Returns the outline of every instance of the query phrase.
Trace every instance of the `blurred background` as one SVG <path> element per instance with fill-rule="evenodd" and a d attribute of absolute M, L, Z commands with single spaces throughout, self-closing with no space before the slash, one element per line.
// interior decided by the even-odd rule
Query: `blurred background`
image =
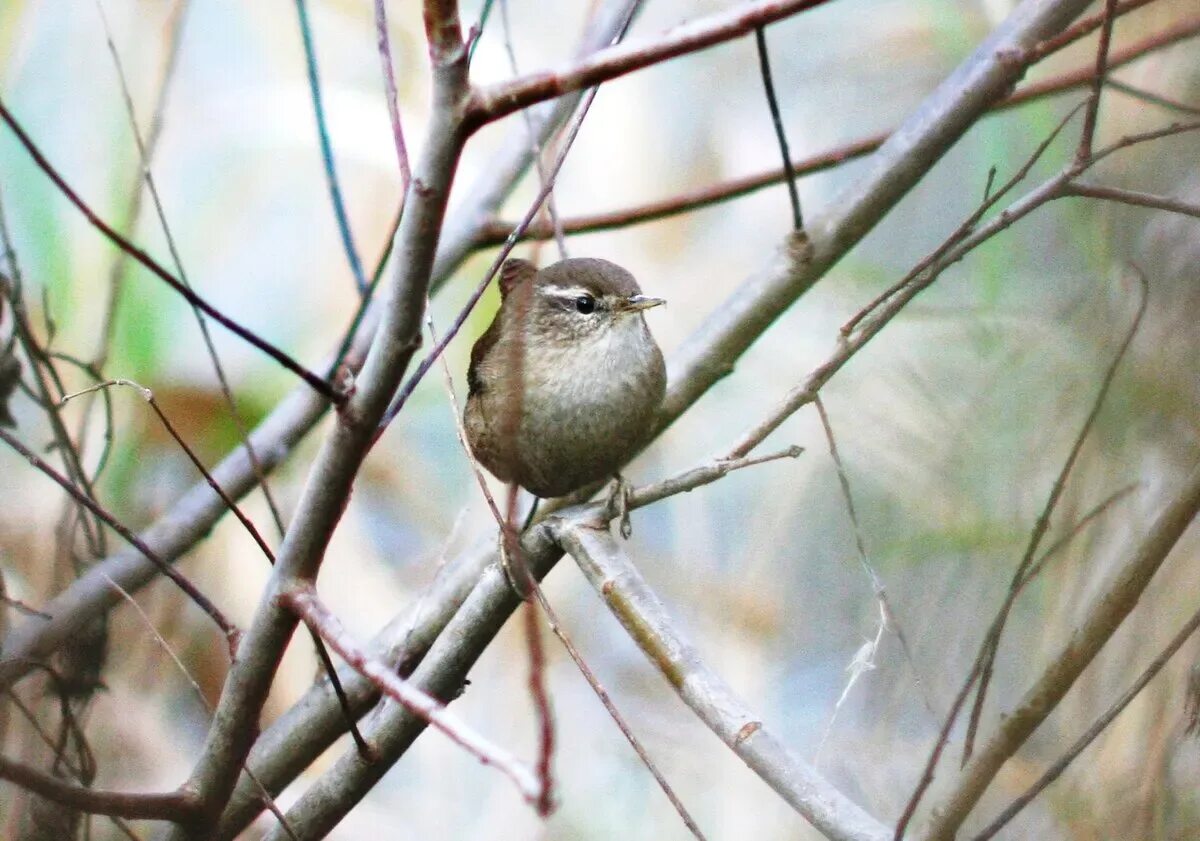
<path fill-rule="evenodd" d="M 896 820 L 1137 306 L 1136 263 L 1151 283 L 1149 310 L 1051 524 L 1051 540 L 1112 492 L 1137 485 L 1066 549 L 1019 602 L 1001 648 L 983 733 L 1017 700 L 1199 456 L 1200 230 L 1194 218 L 1070 198 L 1046 206 L 951 269 L 822 391 L 855 499 L 866 552 L 886 586 L 912 659 L 890 633 L 833 717 L 856 650 L 875 635 L 878 612 L 820 423 L 811 408 L 792 418 L 763 447 L 806 446 L 800 460 L 767 464 L 635 513 L 629 552 L 702 652 L 759 714 L 846 793 L 886 823 Z M 149 204 L 132 220 L 139 161 L 100 11 L 122 62 L 143 134 L 169 79 L 153 170 L 187 277 L 211 303 L 314 368 L 344 332 L 358 302 L 323 176 L 294 3 L 8 0 L 0 5 L 0 96 L 74 188 L 105 218 L 164 261 L 168 247 Z M 0 131 L 0 196 L 35 326 L 54 349 L 149 387 L 182 434 L 211 466 L 239 441 L 191 311 L 175 292 L 119 257 L 37 170 L 7 131 Z M 840 325 L 946 238 L 977 205 L 993 166 L 1003 182 L 1086 92 L 1079 89 L 983 119 L 873 232 L 769 330 L 728 376 L 625 472 L 640 485 L 719 454 L 834 350 Z M 650 839 L 685 837 L 684 827 L 556 641 L 548 639 L 561 806 L 543 825 L 500 775 L 428 733 L 331 838 Z M 743 39 L 604 84 L 558 181 L 557 208 L 567 218 L 658 199 L 778 165 L 753 39 Z M 1011 11 L 1011 0 L 839 0 L 767 30 L 790 148 L 798 158 L 893 128 Z M 444 559 L 495 530 L 455 435 L 453 402 L 440 375 L 427 377 L 365 465 L 324 566 L 319 589 L 354 633 L 364 640 L 418 596 Z M 85 716 L 102 788 L 169 790 L 190 772 L 209 718 L 195 688 L 145 627 L 152 623 L 214 704 L 229 660 L 211 624 L 172 587 L 158 581 L 114 611 L 103 687 Z M 1194 640 L 1076 764 L 1007 829 L 1007 838 L 1192 838 L 1200 820 L 1200 744 L 1182 735 L 1183 685 L 1199 651 Z M 567 560 L 549 576 L 546 590 L 576 642 L 710 839 L 818 837 L 688 712 Z M 604 256 L 632 270 L 648 293 L 670 299 L 648 319 L 667 356 L 771 254 L 791 227 L 787 192 L 779 185 L 714 207 L 626 229 L 569 238 L 571 256 Z M 309 4 L 333 146 L 356 244 L 369 269 L 382 253 L 400 190 L 369 0 L 312 0 Z M 992 786 L 971 826 L 979 827 L 1022 790 L 1118 696 L 1196 608 L 1200 574 L 1194 528 L 1095 664 Z M 36 608 L 75 575 L 57 540 L 64 495 L 16 454 L 0 447 L 0 568 L 8 594 Z M 113 390 L 112 453 L 97 485 L 100 498 L 131 527 L 147 526 L 198 477 L 135 391 Z M 525 757 L 537 744 L 520 627 L 506 629 L 479 663 L 455 712 Z M 235 621 L 248 623 L 269 569 L 239 525 L 229 517 L 180 566 Z M 1116 154 L 1095 175 L 1096 182 L 1200 201 L 1200 141 L 1186 134 Z M 514 50 L 522 72 L 559 65 L 574 54 L 589 4 L 509 1 Z M 430 108 L 419 3 L 389 3 L 390 35 L 405 131 L 417 155 Z M 291 375 L 217 326 L 214 340 L 247 421 L 261 419 L 295 383 Z M 1194 39 L 1154 52 L 1114 73 L 1120 82 L 1200 106 L 1200 54 Z M 1114 89 L 1103 99 L 1100 144 L 1186 117 Z M 266 714 L 276 717 L 310 686 L 317 669 L 309 640 L 293 642 Z M 1191 0 L 1161 0 L 1118 21 L 1118 47 L 1162 31 L 1195 11 Z M 461 162 L 452 206 L 464 198 L 520 115 L 473 137 Z M 432 301 L 434 324 L 448 324 L 495 254 L 478 251 Z M 635 22 L 634 40 L 731 4 L 654 0 Z M 799 183 L 807 215 L 831 206 L 866 164 L 852 161 Z M 498 12 L 481 36 L 471 75 L 482 84 L 511 76 Z M 286 519 L 302 488 L 320 430 L 276 474 L 270 483 Z M 469 349 L 497 305 L 490 292 L 447 355 L 460 401 Z M 11 402 L 19 436 L 37 450 L 51 441 L 42 410 L 20 393 Z M 94 467 L 105 441 L 101 404 L 80 401 L 67 412 L 75 425 L 87 409 L 86 462 Z M 1031 81 L 1092 64 L 1094 38 L 1038 65 Z M 33 730 L 10 710 L 1 732 L 5 756 L 32 756 Z M 1057 171 L 1075 152 L 1077 121 L 1034 168 L 1029 185 Z M 1 785 L 0 836 L 13 837 L 20 794 Z M 348 745 L 341 743 L 279 800 L 284 808 Z M 266 504 L 256 492 L 245 509 L 277 545 Z M 518 219 L 537 190 L 529 177 L 505 213 Z M 549 242 L 515 252 L 548 264 L 559 257 Z M 120 837 L 105 819 L 94 820 L 91 838 Z M 106 312 L 114 270 L 121 280 L 111 323 Z M 92 381 L 64 364 L 68 391 Z M 477 21 L 480 3 L 463 0 L 464 25 Z M 957 735 L 936 788 L 958 762 Z"/>

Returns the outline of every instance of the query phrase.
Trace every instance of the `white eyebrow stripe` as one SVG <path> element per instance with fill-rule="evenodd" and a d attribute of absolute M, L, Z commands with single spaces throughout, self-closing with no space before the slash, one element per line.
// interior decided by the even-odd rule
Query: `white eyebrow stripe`
<path fill-rule="evenodd" d="M 585 287 L 579 286 L 577 287 L 544 287 L 544 292 L 551 297 L 556 297 L 566 299 L 572 299 L 583 296 L 596 297 L 595 293 Z"/>

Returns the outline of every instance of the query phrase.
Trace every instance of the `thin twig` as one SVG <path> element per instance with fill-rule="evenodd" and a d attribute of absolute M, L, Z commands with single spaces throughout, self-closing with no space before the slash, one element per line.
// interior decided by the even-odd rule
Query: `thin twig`
<path fill-rule="evenodd" d="M 232 332 L 269 356 L 302 379 L 315 391 L 336 405 L 345 401 L 345 395 L 339 393 L 326 381 L 303 366 L 281 350 L 219 311 L 189 288 L 146 253 L 127 239 L 97 215 L 75 192 L 34 143 L 0 99 L 0 120 L 6 123 L 28 154 L 70 203 L 76 207 L 92 225 L 114 244 L 175 290 L 191 304 L 197 307 Z"/>
<path fill-rule="evenodd" d="M 761 76 L 778 145 L 780 150 L 792 212 L 793 230 L 798 231 L 803 230 L 803 220 L 800 201 L 796 181 L 796 173 L 792 165 L 786 134 L 772 78 L 764 25 L 754 29 Z"/>
<path fill-rule="evenodd" d="M 231 653 L 236 650 L 236 645 L 240 632 L 209 599 L 196 589 L 194 585 L 155 552 L 134 533 L 122 524 L 98 503 L 73 484 L 6 430 L 0 427 L 0 439 L 28 461 L 34 467 L 54 481 L 94 515 L 105 523 L 139 551 L 173 582 L 216 623 L 226 637 Z"/>
<path fill-rule="evenodd" d="M 126 105 L 128 119 L 139 147 L 140 167 L 132 184 L 125 210 L 124 230 L 135 231 L 143 208 L 143 173 L 149 174 L 150 164 L 155 156 L 165 123 L 164 119 L 172 83 L 176 75 L 188 11 L 191 7 L 191 0 L 180 0 L 175 5 L 166 24 L 167 45 L 156 81 L 157 86 L 148 130 L 143 141 L 135 120 L 127 83 L 103 5 L 103 0 L 95 0 Z M 97 369 L 103 369 L 111 347 L 117 307 L 128 258 L 126 252 L 118 250 L 109 272 L 108 293 L 98 334 L 100 338 L 92 362 Z M 169 247 L 173 248 L 172 237 L 164 225 Z"/>
<path fill-rule="evenodd" d="M 374 7 L 377 45 L 385 88 L 385 94 L 401 178 L 401 195 L 405 194 L 411 180 L 411 171 L 408 154 L 398 102 L 398 97 L 390 45 L 390 41 L 386 11 L 386 0 L 375 0 Z"/>
<path fill-rule="evenodd" d="M 1139 483 L 1133 482 L 1117 490 L 1091 508 L 1043 552 L 1041 556 L 1030 566 L 1025 576 L 1020 583 L 1020 588 L 1024 588 L 1042 573 L 1049 562 L 1079 534 L 1112 507 L 1139 487 Z"/>
<path fill-rule="evenodd" d="M 448 709 L 443 702 L 428 695 L 400 677 L 389 667 L 370 655 L 352 640 L 338 619 L 320 600 L 310 584 L 297 584 L 294 588 L 279 595 L 278 599 L 323 638 L 351 666 L 374 683 L 381 691 L 443 733 L 485 765 L 494 766 L 513 781 L 528 803 L 537 804 L 543 795 L 538 779 L 528 766 L 520 762 L 507 751 L 492 744 Z"/>
<path fill-rule="evenodd" d="M 305 57 L 307 78 L 313 107 L 325 176 L 343 248 L 360 295 L 366 295 L 368 285 L 354 241 L 336 170 L 335 162 L 324 109 L 315 46 L 308 14 L 306 0 L 295 0 Z"/>
<path fill-rule="evenodd" d="M 553 184 L 547 193 L 543 207 L 558 250 L 560 259 L 566 259 L 568 255 L 564 231 L 561 218 L 558 213 Z M 543 158 L 543 149 L 538 140 L 533 121 L 533 117 L 528 109 L 523 109 L 521 114 L 529 136 L 532 160 L 541 185 L 548 184 L 548 175 Z M 507 0 L 500 0 L 500 8 L 504 45 L 509 61 L 510 68 L 514 76 L 520 74 L 512 37 Z"/>
<path fill-rule="evenodd" d="M 1092 82 L 1092 88 L 1084 118 L 1079 144 L 1076 153 L 1076 161 L 1081 162 L 1090 158 L 1096 129 L 1100 101 L 1108 68 L 1108 62 L 1112 31 L 1115 19 L 1114 11 L 1117 4 L 1116 0 L 1106 0 L 1095 60 L 1095 70 Z"/>
<path fill-rule="evenodd" d="M 1103 406 L 1120 364 L 1140 327 L 1148 304 L 1149 286 L 1145 277 L 1139 270 L 1136 274 L 1139 284 L 1140 297 L 1135 316 L 1124 338 L 1101 380 L 1100 388 L 1060 470 L 1041 513 L 1034 525 L 1025 551 L 1012 577 L 1009 593 L 999 611 L 980 652 L 979 683 L 964 742 L 963 765 L 969 759 L 985 702 L 994 664 L 1006 622 L 1039 546 L 1049 527 L 1050 519 L 1062 495 L 1071 472 Z"/>
<path fill-rule="evenodd" d="M 256 526 L 219 484 L 193 450 L 184 440 L 156 400 L 152 390 L 128 379 L 118 378 L 103 381 L 92 386 L 65 395 L 57 402 L 61 406 L 78 397 L 89 394 L 106 390 L 111 387 L 128 387 L 137 391 L 142 398 L 153 410 L 169 436 L 173 439 L 209 486 L 221 499 L 257 545 L 265 557 L 273 564 L 275 559 L 274 553 L 264 539 Z"/>
<path fill-rule="evenodd" d="M 1161 210 L 1176 213 L 1200 219 L 1200 204 L 1193 203 L 1170 197 L 1112 187 L 1073 182 L 1062 190 L 1064 195 L 1099 199 L 1124 204 Z"/>
<path fill-rule="evenodd" d="M 1109 88 L 1139 100 L 1160 106 L 1169 110 L 1192 116 L 1200 116 L 1200 107 L 1194 106 L 1130 84 L 1110 77 L 1106 83 Z"/>
<path fill-rule="evenodd" d="M 1108 726 L 1149 683 L 1200 626 L 1200 611 L 1196 611 L 1163 650 L 1141 674 L 1128 690 L 1119 697 L 1058 760 L 1053 763 L 1034 784 L 1005 808 L 1003 812 L 978 834 L 971 841 L 986 841 L 991 838 L 1043 790 L 1059 777 L 1075 758 L 1103 732 Z"/>
<path fill-rule="evenodd" d="M 937 716 L 918 669 L 906 636 L 897 618 L 885 585 L 869 560 L 866 550 L 862 527 L 858 517 L 847 470 L 838 449 L 832 425 L 822 400 L 818 393 L 814 401 L 827 441 L 831 458 L 834 463 L 843 499 L 853 530 L 858 559 L 878 604 L 879 614 L 879 627 L 868 659 L 872 662 L 883 630 L 890 630 L 895 634 L 925 708 L 932 716 Z"/>

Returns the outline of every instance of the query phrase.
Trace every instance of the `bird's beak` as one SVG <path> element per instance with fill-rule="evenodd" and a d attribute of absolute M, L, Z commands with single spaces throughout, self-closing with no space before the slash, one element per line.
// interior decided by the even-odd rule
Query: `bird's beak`
<path fill-rule="evenodd" d="M 635 312 L 666 304 L 666 300 L 662 298 L 653 297 L 642 295 L 633 295 L 623 299 L 621 309 L 627 312 Z"/>

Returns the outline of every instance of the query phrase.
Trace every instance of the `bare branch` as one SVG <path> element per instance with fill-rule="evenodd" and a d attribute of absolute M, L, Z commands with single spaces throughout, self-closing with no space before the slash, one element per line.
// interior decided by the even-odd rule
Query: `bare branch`
<path fill-rule="evenodd" d="M 305 56 L 307 76 L 317 129 L 320 149 L 328 189 L 344 251 L 360 295 L 366 295 L 368 285 L 353 237 L 337 174 L 335 162 L 326 122 L 314 41 L 308 15 L 306 0 L 295 0 Z"/>
<path fill-rule="evenodd" d="M 553 536 L 574 559 L 608 607 L 693 712 L 766 783 L 829 839 L 836 841 L 881 841 L 889 836 L 887 829 L 837 790 L 775 736 L 718 675 L 706 666 L 691 643 L 678 632 L 663 606 L 606 529 L 600 530 L 579 519 L 553 518 L 550 527 Z"/>
<path fill-rule="evenodd" d="M 1118 188 L 1074 182 L 1064 188 L 1063 195 L 1099 199 L 1136 206 L 1144 207 L 1182 214 L 1200 219 L 1200 205 L 1174 198 Z"/>
<path fill-rule="evenodd" d="M 467 107 L 465 123 L 474 129 L 528 106 L 577 90 L 588 88 L 630 72 L 733 39 L 748 34 L 756 28 L 823 4 L 826 0 L 758 0 L 678 27 L 657 39 L 611 47 L 573 65 L 556 71 L 537 73 L 474 92 Z"/>
<path fill-rule="evenodd" d="M 18 439 L 0 426 L 0 439 L 28 461 L 33 466 L 56 483 L 81 505 L 119 534 L 170 579 L 199 607 L 214 621 L 226 638 L 231 651 L 236 647 L 240 632 L 206 596 L 166 561 L 160 557 L 140 538 L 100 505 L 28 448 Z"/>
<path fill-rule="evenodd" d="M 311 585 L 299 585 L 294 589 L 280 594 L 279 599 L 301 618 L 356 670 L 372 681 L 382 692 L 429 723 L 478 759 L 482 764 L 494 766 L 514 782 L 528 803 L 537 805 L 544 797 L 542 785 L 532 770 L 505 750 L 492 744 L 448 709 L 443 702 L 421 691 L 399 677 L 382 661 L 369 655 L 351 639 L 335 615 L 323 605 Z"/>
<path fill-rule="evenodd" d="M 131 819 L 149 819 L 175 821 L 189 820 L 196 815 L 199 804 L 197 798 L 183 790 L 160 794 L 135 794 L 91 789 L 65 782 L 61 779 L 0 755 L 0 779 L 9 781 L 65 807 L 87 813 L 115 816 Z"/>
<path fill-rule="evenodd" d="M 411 178 L 411 170 L 398 103 L 398 96 L 391 52 L 385 0 L 375 0 L 374 4 L 377 44 L 385 87 L 385 94 L 401 178 L 401 193 L 406 192 Z"/>

